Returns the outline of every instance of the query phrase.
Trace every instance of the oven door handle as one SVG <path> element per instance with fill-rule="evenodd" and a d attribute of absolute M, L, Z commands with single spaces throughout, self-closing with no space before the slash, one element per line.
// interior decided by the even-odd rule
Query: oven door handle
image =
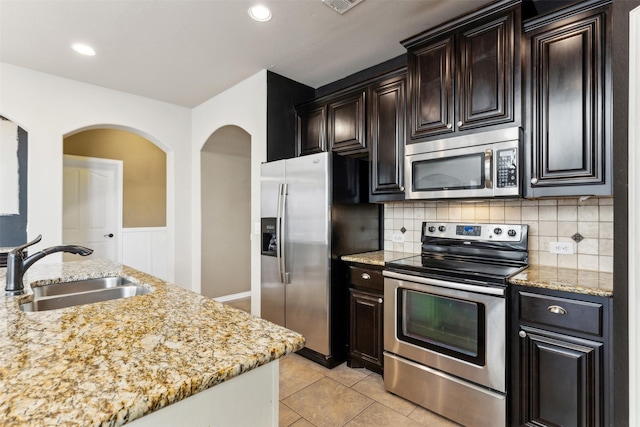
<path fill-rule="evenodd" d="M 398 273 L 391 271 L 383 270 L 383 276 L 391 278 L 411 282 L 437 286 L 452 289 L 467 291 L 488 295 L 500 296 L 504 297 L 505 293 L 505 289 L 496 287 L 481 286 L 455 282 L 445 281 L 437 279 L 427 278 L 405 274 Z"/>

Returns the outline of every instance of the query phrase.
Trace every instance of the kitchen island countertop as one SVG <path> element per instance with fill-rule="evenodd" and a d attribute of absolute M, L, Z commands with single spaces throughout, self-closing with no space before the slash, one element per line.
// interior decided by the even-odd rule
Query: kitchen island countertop
<path fill-rule="evenodd" d="M 598 296 L 609 297 L 613 296 L 613 275 L 609 273 L 594 271 L 559 268 L 535 265 L 530 265 L 529 267 L 509 279 L 509 283 L 524 286 Z M 381 250 L 342 256 L 342 261 L 380 266 L 384 266 L 386 262 L 417 255 L 400 252 Z"/>
<path fill-rule="evenodd" d="M 5 426 L 40 425 L 87 425 L 118 426 L 193 395 L 302 348 L 304 344 L 304 336 L 239 310 L 128 267 L 106 261 L 89 260 L 57 264 L 36 264 L 26 273 L 25 282 L 35 286 L 58 282 L 96 277 L 121 276 L 154 290 L 150 294 L 50 311 L 26 313 L 19 310 L 19 303 L 33 298 L 30 288 L 24 297 L 5 297 L 0 307 L 0 424 Z M 0 283 L 4 284 L 6 269 L 0 269 Z"/>

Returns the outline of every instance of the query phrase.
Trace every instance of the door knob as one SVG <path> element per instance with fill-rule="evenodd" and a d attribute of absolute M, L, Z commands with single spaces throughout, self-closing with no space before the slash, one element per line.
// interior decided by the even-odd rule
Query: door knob
<path fill-rule="evenodd" d="M 114 234 L 112 233 L 108 233 L 110 234 L 105 234 L 103 237 L 113 238 L 114 236 Z"/>

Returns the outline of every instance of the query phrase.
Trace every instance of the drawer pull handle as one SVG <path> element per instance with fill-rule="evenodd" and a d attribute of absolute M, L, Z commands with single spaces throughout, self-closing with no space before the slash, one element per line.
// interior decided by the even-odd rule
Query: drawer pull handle
<path fill-rule="evenodd" d="M 365 280 L 368 280 L 372 277 L 367 273 L 362 273 L 361 276 L 361 278 Z"/>
<path fill-rule="evenodd" d="M 547 310 L 550 312 L 556 314 L 564 315 L 567 314 L 567 311 L 562 307 L 556 305 L 552 305 L 547 308 Z"/>

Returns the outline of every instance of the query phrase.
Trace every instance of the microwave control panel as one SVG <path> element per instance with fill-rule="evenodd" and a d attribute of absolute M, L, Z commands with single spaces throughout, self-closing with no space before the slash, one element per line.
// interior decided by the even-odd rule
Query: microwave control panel
<path fill-rule="evenodd" d="M 518 186 L 518 179 L 517 166 L 518 160 L 516 148 L 497 150 L 497 188 L 512 188 Z"/>

